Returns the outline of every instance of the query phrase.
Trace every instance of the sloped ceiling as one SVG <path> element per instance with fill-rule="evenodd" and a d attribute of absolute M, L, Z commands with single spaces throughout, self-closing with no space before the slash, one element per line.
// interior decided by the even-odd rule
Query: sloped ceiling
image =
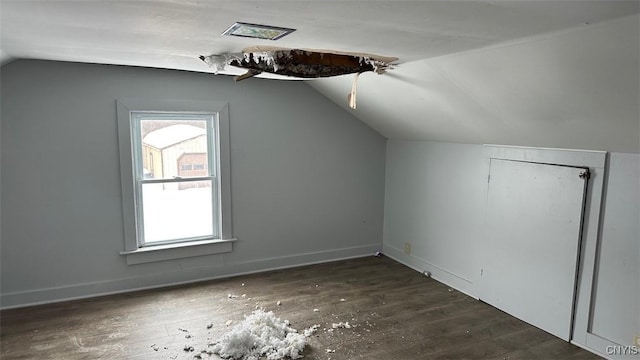
<path fill-rule="evenodd" d="M 398 67 L 384 75 L 363 74 L 358 83 L 358 108 L 353 111 L 346 106 L 346 95 L 351 88 L 352 76 L 308 81 L 310 85 L 388 138 L 597 149 L 626 152 L 640 152 L 639 65 L 640 2 L 633 1 L 268 1 L 18 1 L 0 0 L 0 60 L 4 63 L 17 58 L 27 58 L 154 67 L 204 72 L 212 72 L 197 56 L 239 50 L 247 46 L 268 45 L 364 52 L 399 57 Z M 276 42 L 219 35 L 235 21 L 297 28 L 296 32 Z"/>
<path fill-rule="evenodd" d="M 352 78 L 344 77 L 313 81 L 311 85 L 390 139 L 429 140 L 468 143 L 479 143 L 600 150 L 640 153 L 640 113 L 639 16 L 632 16 L 595 25 L 436 58 L 404 63 L 386 75 L 362 74 L 358 82 L 358 107 L 353 111 L 346 106 L 346 94 L 350 89 Z"/>

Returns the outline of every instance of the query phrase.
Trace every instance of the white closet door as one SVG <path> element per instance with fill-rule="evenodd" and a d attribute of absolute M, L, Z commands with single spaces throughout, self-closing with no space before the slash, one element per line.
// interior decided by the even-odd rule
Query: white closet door
<path fill-rule="evenodd" d="M 568 341 L 571 330 L 584 199 L 588 169 L 536 163 L 491 159 L 487 207 L 487 237 L 481 252 L 481 277 L 479 283 L 480 299 L 520 319 Z"/>

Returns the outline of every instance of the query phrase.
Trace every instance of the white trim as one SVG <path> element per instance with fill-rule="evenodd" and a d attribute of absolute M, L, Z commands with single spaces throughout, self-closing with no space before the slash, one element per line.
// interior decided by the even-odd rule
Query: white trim
<path fill-rule="evenodd" d="M 365 245 L 332 250 L 328 250 L 274 258 L 227 264 L 223 267 L 219 262 L 212 261 L 212 267 L 175 270 L 135 277 L 50 288 L 9 293 L 0 295 L 0 306 L 1 310 L 37 305 L 123 293 L 199 282 L 269 271 L 337 261 L 374 255 L 380 249 L 380 245 Z M 213 259 L 222 255 L 210 255 Z"/>
<path fill-rule="evenodd" d="M 454 273 L 446 269 L 425 260 L 412 255 L 405 255 L 404 251 L 388 244 L 383 244 L 383 254 L 400 263 L 421 273 L 430 272 L 433 279 L 459 291 L 477 300 L 478 298 L 472 290 L 473 286 L 473 282 L 465 277 Z"/>
<path fill-rule="evenodd" d="M 145 205 L 143 193 L 144 186 L 148 184 L 161 184 L 182 183 L 198 181 L 209 181 L 211 185 L 211 196 L 209 200 L 212 207 L 212 232 L 202 236 L 219 239 L 220 230 L 218 193 L 221 184 L 216 176 L 219 172 L 217 168 L 219 153 L 219 148 L 215 142 L 220 138 L 218 128 L 218 113 L 209 111 L 188 112 L 144 111 L 135 110 L 129 112 L 129 124 L 132 135 L 129 139 L 134 154 L 133 158 L 134 186 L 136 217 L 136 226 L 137 242 L 139 247 L 148 246 L 169 242 L 178 243 L 183 243 L 191 240 L 185 238 L 167 239 L 152 241 L 148 241 L 144 221 Z M 143 162 L 144 144 L 143 144 L 141 123 L 146 120 L 159 121 L 176 120 L 184 121 L 200 121 L 206 124 L 205 129 L 207 153 L 208 175 L 197 177 L 179 177 L 174 175 L 173 178 L 168 178 L 165 173 L 163 178 L 145 179 L 143 175 Z M 119 123 L 127 120 L 119 118 Z M 121 143 L 127 139 L 119 139 Z M 160 159 L 164 158 L 161 153 Z"/>
<path fill-rule="evenodd" d="M 132 167 L 133 153 L 131 138 L 131 129 L 129 119 L 130 109 L 126 104 L 120 101 L 116 101 L 119 147 L 120 167 L 122 202 L 122 207 L 124 227 L 124 231 L 125 251 L 132 251 L 138 248 L 135 222 L 136 214 L 135 209 L 134 182 L 133 165 Z"/>
<path fill-rule="evenodd" d="M 523 161 L 550 164 L 554 164 L 570 166 L 574 166 L 597 167 L 604 168 L 606 153 L 605 151 L 576 150 L 570 149 L 562 149 L 540 148 L 512 146 L 489 145 L 485 145 L 488 158 Z"/>
<path fill-rule="evenodd" d="M 125 255 L 127 260 L 127 265 L 132 265 L 160 261 L 199 256 L 232 252 L 232 243 L 238 239 L 231 239 L 221 240 L 216 239 L 212 240 L 203 240 L 187 242 L 173 243 L 171 244 L 142 247 L 133 251 L 123 251 L 119 254 Z"/>
<path fill-rule="evenodd" d="M 121 175 L 122 205 L 124 228 L 124 250 L 121 254 L 127 256 L 128 265 L 202 255 L 208 255 L 232 251 L 232 244 L 233 236 L 231 214 L 230 159 L 230 132 L 229 106 L 227 102 L 203 101 L 132 99 L 116 100 Z M 218 232 L 219 236 L 218 241 L 205 244 L 195 241 L 189 241 L 178 243 L 168 247 L 164 245 L 157 245 L 143 248 L 139 246 L 138 236 L 141 228 L 136 224 L 136 204 L 135 191 L 136 181 L 133 172 L 133 153 L 131 112 L 175 112 L 215 114 L 212 126 L 216 137 L 215 142 L 216 149 L 213 153 L 219 166 L 215 171 L 215 177 L 219 179 L 219 193 L 215 192 L 221 201 L 213 201 L 220 206 L 214 210 L 219 228 Z M 201 253 L 196 253 L 195 245 Z M 181 251 L 178 247 L 185 247 Z"/>
<path fill-rule="evenodd" d="M 221 227 L 220 232 L 221 239 L 233 239 L 232 216 L 231 183 L 231 164 L 230 155 L 231 151 L 230 142 L 230 123 L 229 104 L 226 103 L 218 109 L 218 127 L 216 143 L 218 147 L 217 152 L 219 155 L 217 160 L 219 161 L 218 170 L 221 172 L 215 176 L 220 180 L 220 190 L 219 194 L 221 207 L 219 217 L 219 223 Z M 227 134 L 222 137 L 221 134 Z"/>

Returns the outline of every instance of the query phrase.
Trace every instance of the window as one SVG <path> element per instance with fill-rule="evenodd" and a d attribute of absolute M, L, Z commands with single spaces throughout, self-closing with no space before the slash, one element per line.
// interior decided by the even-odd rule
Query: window
<path fill-rule="evenodd" d="M 138 244 L 142 246 L 182 242 L 199 239 L 214 239 L 219 237 L 218 210 L 219 184 L 216 171 L 217 155 L 216 147 L 217 121 L 217 114 L 212 113 L 148 112 L 131 111 L 130 118 L 132 140 L 134 187 Z M 209 170 L 194 174 L 192 163 L 179 163 L 179 159 L 189 152 L 198 151 L 204 161 L 210 164 Z M 154 154 L 161 159 L 157 167 L 151 164 Z M 144 170 L 154 168 L 150 178 L 145 178 Z"/>
<path fill-rule="evenodd" d="M 228 105 L 223 103 L 180 101 L 142 101 L 125 100 L 117 102 L 124 221 L 125 229 L 125 250 L 121 253 L 127 256 L 127 263 L 132 264 L 231 251 L 232 236 L 230 215 L 229 132 Z"/>

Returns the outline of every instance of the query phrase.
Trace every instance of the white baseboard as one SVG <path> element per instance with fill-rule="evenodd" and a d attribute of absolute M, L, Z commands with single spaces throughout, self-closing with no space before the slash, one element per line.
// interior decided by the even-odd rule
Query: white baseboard
<path fill-rule="evenodd" d="M 432 278 L 477 300 L 478 298 L 474 289 L 472 281 L 462 276 L 458 275 L 453 272 L 443 268 L 423 259 L 414 256 L 406 255 L 403 250 L 399 249 L 388 244 L 383 244 L 383 253 L 387 256 L 421 273 L 430 272 Z"/>
<path fill-rule="evenodd" d="M 0 310 L 59 302 L 135 291 L 172 286 L 230 277 L 253 273 L 282 269 L 368 256 L 372 256 L 380 249 L 380 245 L 366 245 L 333 250 L 323 251 L 228 264 L 223 266 L 215 265 L 171 272 L 166 272 L 128 278 L 95 282 L 10 293 L 0 295 Z"/>

